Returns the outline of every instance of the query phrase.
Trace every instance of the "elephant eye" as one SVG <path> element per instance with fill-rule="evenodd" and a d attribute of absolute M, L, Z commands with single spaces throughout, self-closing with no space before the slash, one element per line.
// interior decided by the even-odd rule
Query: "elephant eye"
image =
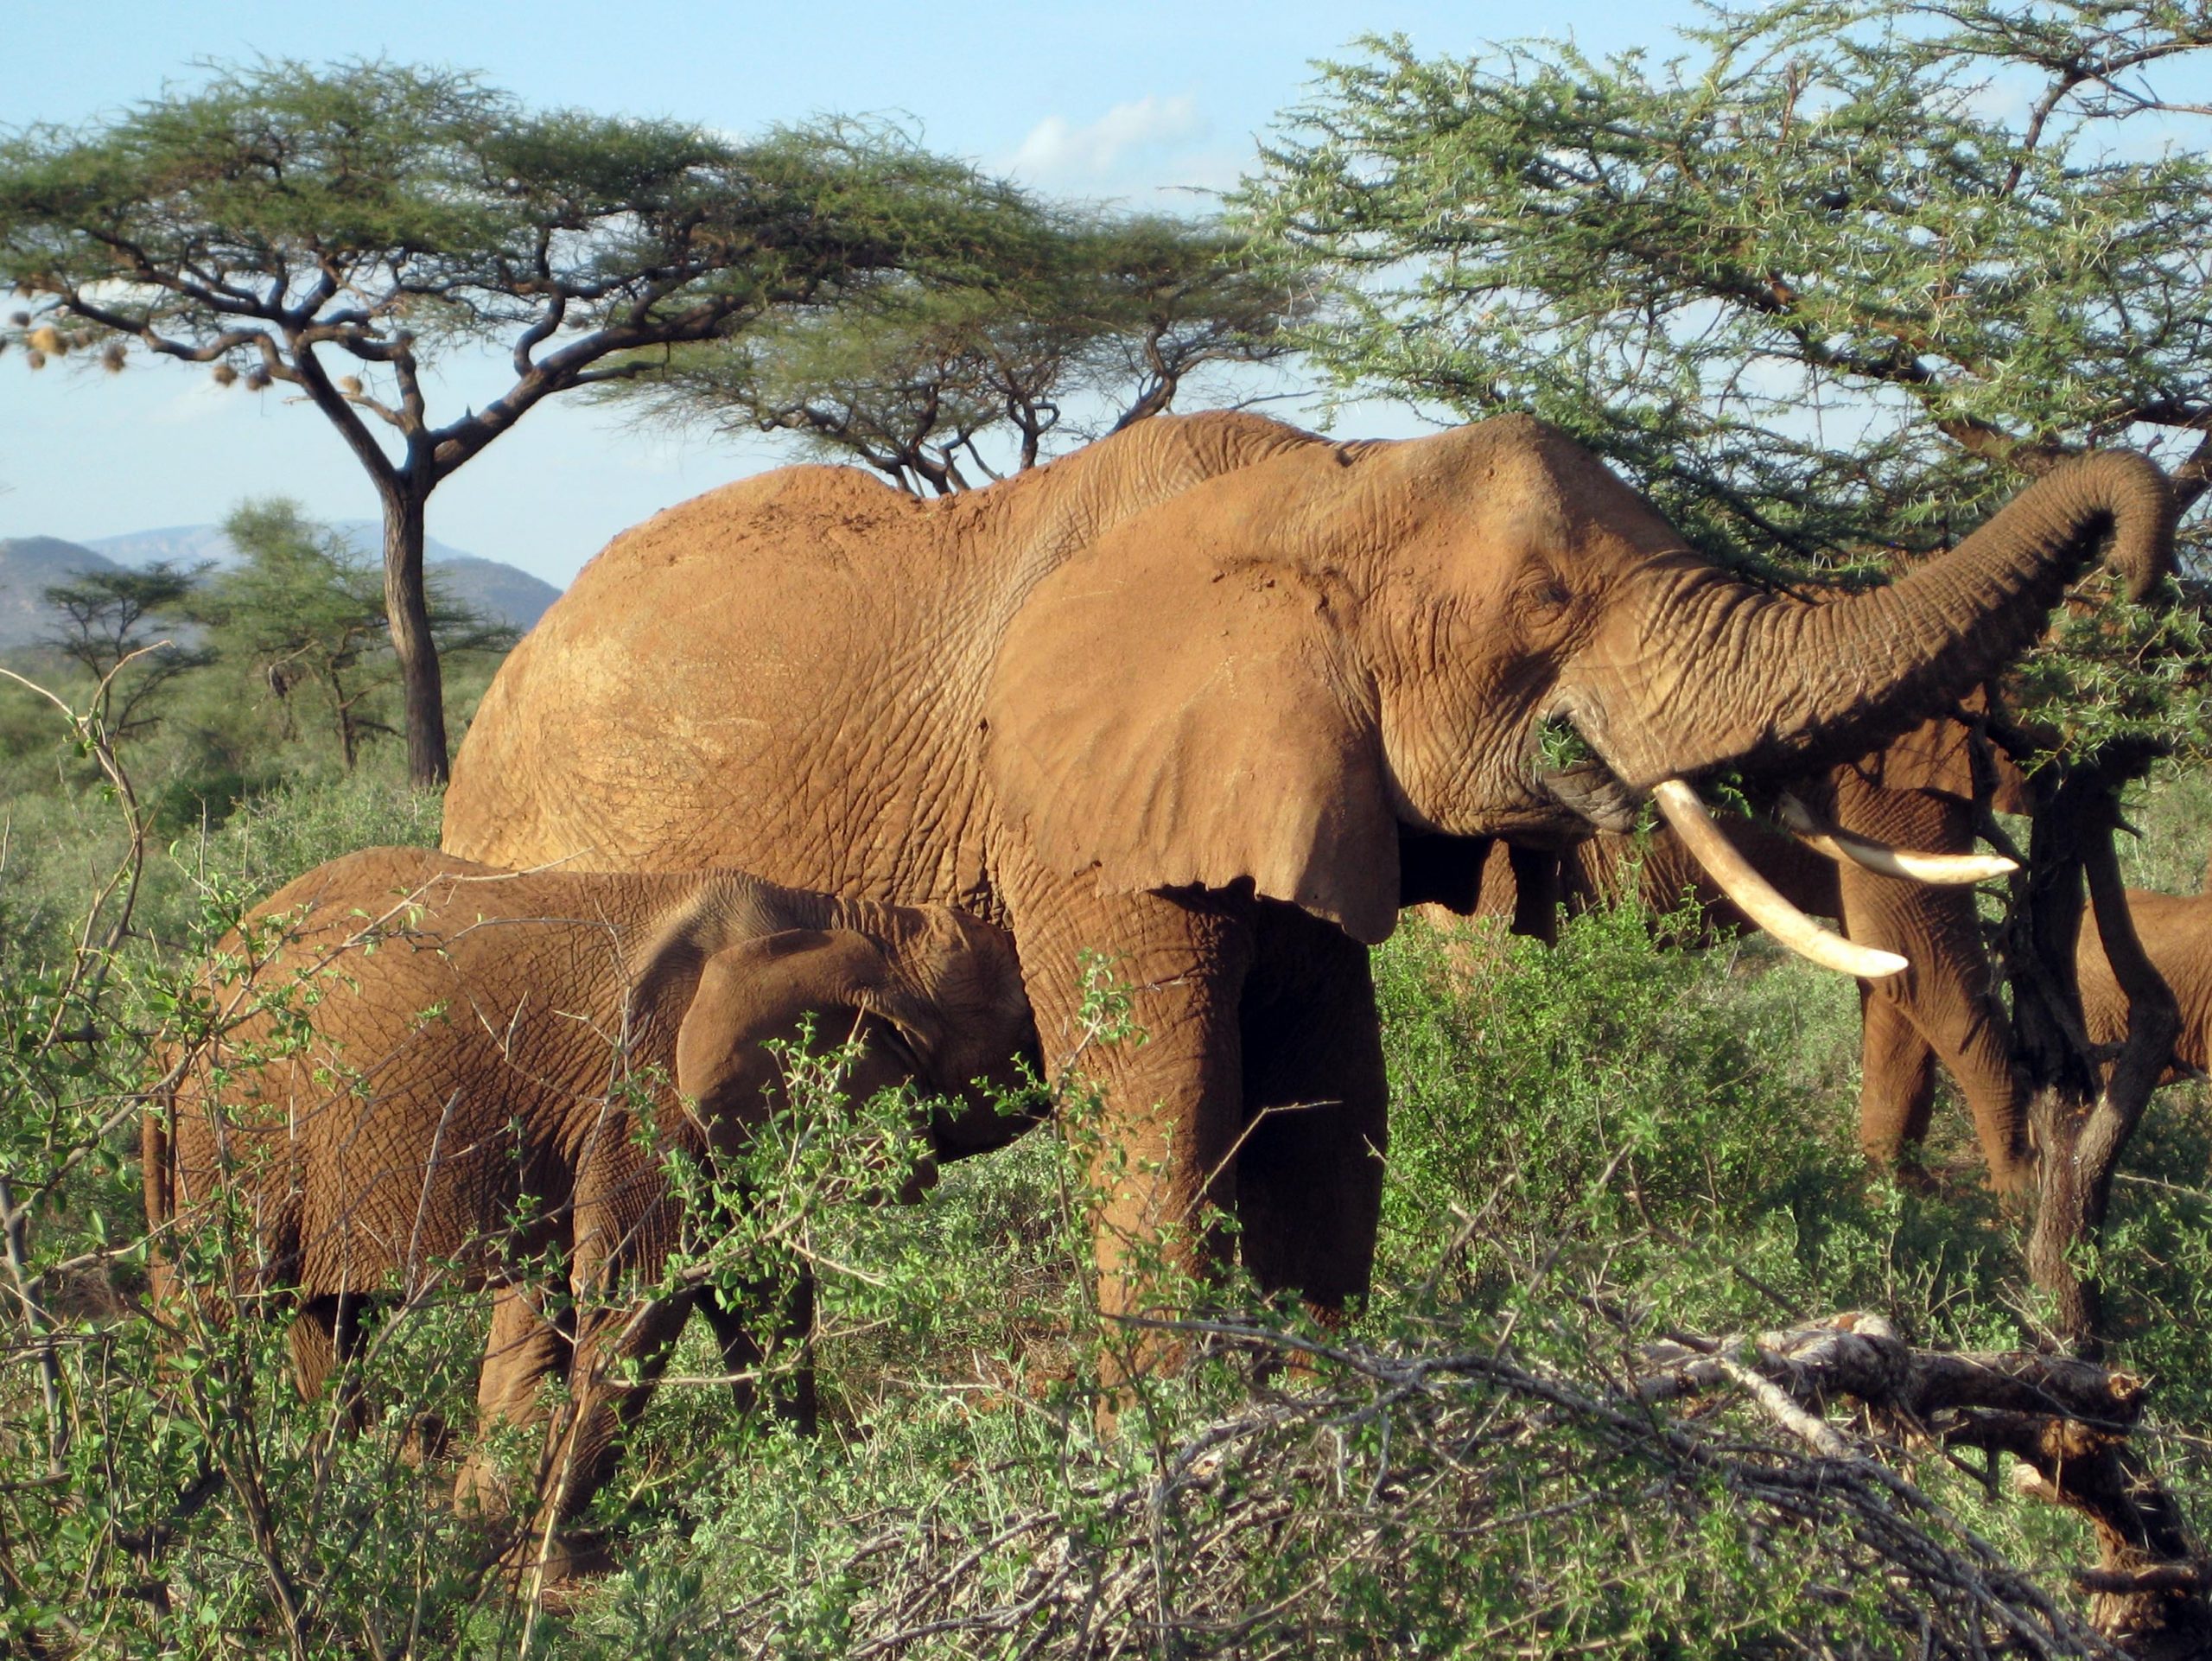
<path fill-rule="evenodd" d="M 1531 577 L 1522 586 L 1519 596 L 1523 607 L 1542 617 L 1550 618 L 1568 608 L 1573 603 L 1574 596 L 1566 584 L 1554 574 L 1547 571 Z"/>

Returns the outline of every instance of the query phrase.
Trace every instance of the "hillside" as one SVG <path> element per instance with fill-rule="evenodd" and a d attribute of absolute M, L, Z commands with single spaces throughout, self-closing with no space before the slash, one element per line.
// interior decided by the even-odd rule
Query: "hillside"
<path fill-rule="evenodd" d="M 480 557 L 431 538 L 426 539 L 426 567 L 443 582 L 454 598 L 518 630 L 527 631 L 559 595 L 559 589 L 506 563 Z M 194 525 L 157 528 L 91 540 L 86 546 L 108 560 L 131 569 L 142 569 L 162 559 L 185 568 L 209 563 L 219 569 L 235 563 L 237 555 L 219 525 Z M 338 521 L 334 526 L 358 551 L 370 555 L 378 547 L 382 531 L 373 520 Z"/>
<path fill-rule="evenodd" d="M 37 536 L 0 539 L 0 651 L 29 646 L 53 631 L 56 615 L 41 598 L 44 589 L 86 572 L 121 569 L 116 562 L 85 546 L 51 537 Z"/>

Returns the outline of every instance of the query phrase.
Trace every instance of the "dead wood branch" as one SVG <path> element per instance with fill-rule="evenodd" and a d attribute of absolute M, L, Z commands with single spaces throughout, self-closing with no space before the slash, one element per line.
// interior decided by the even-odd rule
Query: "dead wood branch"
<path fill-rule="evenodd" d="M 1637 1607 L 1642 1575 L 1689 1573 L 1717 1530 L 1735 1540 L 1729 1575 L 1800 1588 L 1759 1653 L 1864 1655 L 1867 1601 L 1915 1656 L 2161 1657 L 2192 1652 L 2206 1579 L 2170 1500 L 2127 1447 L 2145 1402 L 2141 1379 L 2060 1355 L 1948 1353 L 1909 1346 L 1879 1318 L 1846 1314 L 1779 1332 L 1637 1345 L 1623 1331 L 1553 1332 L 1585 1346 L 1571 1363 L 1522 1358 L 1490 1341 L 1382 1349 L 1237 1319 L 1162 1323 L 1196 1343 L 1251 1352 L 1258 1375 L 1309 1381 L 1171 1438 L 1139 1459 L 1126 1423 L 1118 1446 L 1064 1445 L 1052 1480 L 1014 1482 L 1028 1502 L 1002 1509 L 955 1497 L 912 1514 L 844 1518 L 850 1651 L 855 1655 L 1188 1656 L 1363 1652 L 1410 1638 L 1465 1653 L 1543 1653 Z M 1914 1456 L 1978 1448 L 2014 1454 L 2040 1499 L 2081 1511 L 2094 1524 L 2103 1558 L 2075 1577 L 2090 1614 L 2004 1558 L 1910 1474 Z M 783 1638 L 773 1594 L 749 1590 L 705 1620 L 736 1654 L 779 1654 Z M 1527 1542 L 1603 1541 L 1598 1559 L 1553 1561 Z M 1394 1638 L 1372 1624 L 1378 1608 L 1418 1623 Z"/>

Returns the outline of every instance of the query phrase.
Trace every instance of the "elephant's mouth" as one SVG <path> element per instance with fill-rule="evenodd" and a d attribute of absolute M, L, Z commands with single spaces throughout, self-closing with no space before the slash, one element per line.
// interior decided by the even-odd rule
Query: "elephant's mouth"
<path fill-rule="evenodd" d="M 1546 794 L 1583 820 L 1602 830 L 1616 834 L 1632 834 L 1639 824 L 1643 798 L 1624 783 L 1604 761 L 1591 757 L 1563 767 L 1535 769 L 1536 782 Z"/>
<path fill-rule="evenodd" d="M 1648 796 L 1676 837 L 1745 915 L 1780 943 L 1821 966 L 1868 980 L 1895 975 L 1910 965 L 1901 956 L 1859 945 L 1805 915 L 1765 879 L 1715 823 L 1690 783 L 1673 777 L 1655 784 Z M 1627 786 L 1574 729 L 1555 716 L 1540 735 L 1535 777 L 1540 789 L 1577 816 L 1601 830 L 1626 835 L 1637 827 L 1645 795 Z M 1853 862 L 1895 879 L 1943 884 L 1976 883 L 2013 869 L 2012 861 L 1988 856 L 1932 854 L 1902 850 L 1842 831 L 1812 814 L 1785 791 L 1778 796 L 1779 817 L 1786 831 L 1833 860 Z"/>

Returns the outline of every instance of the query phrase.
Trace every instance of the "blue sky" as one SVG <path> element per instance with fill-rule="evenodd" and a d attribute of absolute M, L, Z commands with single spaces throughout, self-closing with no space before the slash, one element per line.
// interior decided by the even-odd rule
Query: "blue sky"
<path fill-rule="evenodd" d="M 7 28 L 11 76 L 0 124 L 87 122 L 195 75 L 195 60 L 372 55 L 470 67 L 530 103 L 687 119 L 741 134 L 825 112 L 899 115 L 934 148 L 968 156 L 1048 193 L 1147 206 L 1188 200 L 1180 188 L 1232 185 L 1278 111 L 1298 100 L 1315 58 L 1340 55 L 1357 32 L 1404 32 L 1424 54 L 1470 54 L 1487 41 L 1571 31 L 1586 49 L 1669 46 L 1671 23 L 1694 15 L 1687 1 L 1554 0 L 1548 6 L 1387 0 L 1353 9 L 1294 0 L 1032 0 L 1027 4 L 741 3 L 484 3 L 400 0 L 370 9 L 111 0 L 93 15 L 67 7 L 26 8 Z M 76 540 L 220 518 L 246 495 L 287 493 L 324 519 L 371 517 L 376 509 L 365 480 L 321 417 L 282 395 L 220 391 L 196 367 L 137 360 L 119 378 L 65 365 L 33 373 L 11 353 L 0 372 L 0 537 L 48 533 Z M 667 505 L 787 457 L 772 443 L 639 436 L 609 412 L 554 399 L 446 483 L 430 503 L 429 531 L 443 541 L 564 582 L 612 534 Z M 484 366 L 454 362 L 433 414 L 498 384 Z M 1409 431 L 1404 412 L 1361 406 L 1338 422 L 1346 434 Z"/>

